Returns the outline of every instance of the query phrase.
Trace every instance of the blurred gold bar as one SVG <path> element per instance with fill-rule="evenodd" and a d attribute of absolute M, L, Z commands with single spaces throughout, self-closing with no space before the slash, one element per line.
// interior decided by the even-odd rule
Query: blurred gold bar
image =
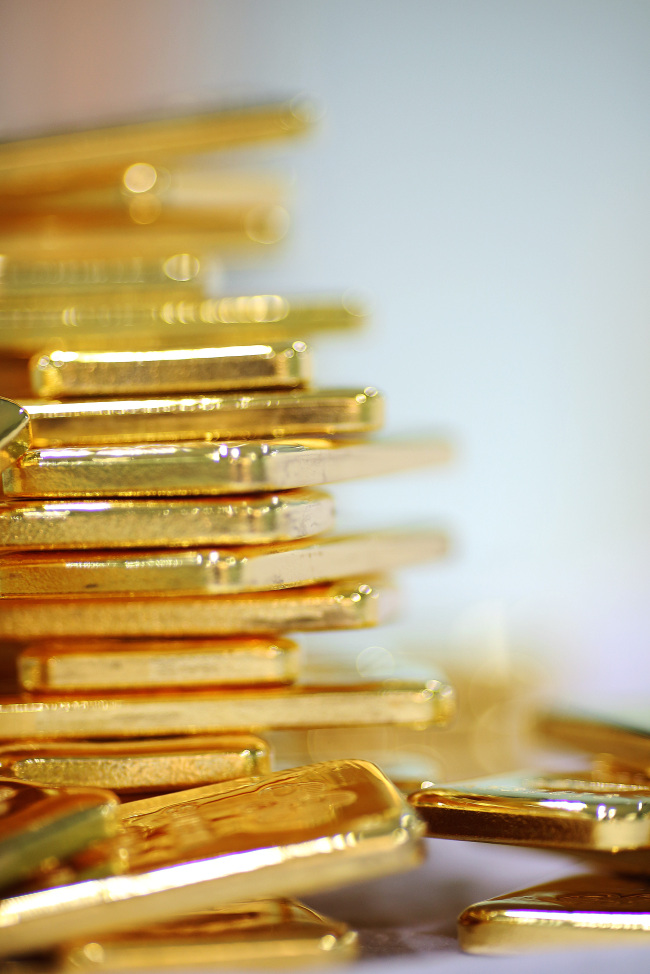
<path fill-rule="evenodd" d="M 577 709 L 573 710 L 553 710 L 541 716 L 537 722 L 537 729 L 547 738 L 576 750 L 596 754 L 600 752 L 609 754 L 617 761 L 650 776 L 650 710 L 644 707 L 606 708 L 602 713 Z"/>
<path fill-rule="evenodd" d="M 223 640 L 201 640 L 189 638 L 181 640 L 83 640 L 81 646 L 67 640 L 49 640 L 29 646 L 20 653 L 17 663 L 19 681 L 23 688 L 32 691 L 46 691 L 164 688 L 191 686 L 214 686 L 282 684 L 294 682 L 298 674 L 298 645 L 287 639 L 240 638 Z"/>
<path fill-rule="evenodd" d="M 30 367 L 31 384 L 35 394 L 44 398 L 119 396 L 223 391 L 281 387 L 296 388 L 307 384 L 311 375 L 311 355 L 304 342 L 295 342 L 271 345 L 262 344 L 213 348 L 120 352 L 81 352 L 57 350 L 45 351 L 33 358 Z"/>
<path fill-rule="evenodd" d="M 226 596 L 179 597 L 172 595 L 159 598 L 131 596 L 117 604 L 114 598 L 2 599 L 0 603 L 0 637 L 20 640 L 54 636 L 177 637 L 251 634 L 272 634 L 280 632 L 362 628 L 384 624 L 396 612 L 397 598 L 394 588 L 384 580 L 368 578 L 364 581 L 348 580 L 290 590 Z"/>
<path fill-rule="evenodd" d="M 393 681 L 337 686 L 299 685 L 231 690 L 205 689 L 134 691 L 123 693 L 88 693 L 84 696 L 43 693 L 0 697 L 0 738 L 16 740 L 59 738 L 82 739 L 87 738 L 152 737 L 187 733 L 254 732 L 292 727 L 361 726 L 368 724 L 447 724 L 453 716 L 454 700 L 452 688 L 436 679 L 419 683 Z"/>
<path fill-rule="evenodd" d="M 129 351 L 136 347 L 152 350 L 177 347 L 180 334 L 188 348 L 301 340 L 316 333 L 357 327 L 364 322 L 364 309 L 347 300 L 335 299 L 291 300 L 278 295 L 229 296 L 202 299 L 180 295 L 169 299 L 142 291 L 120 297 L 119 287 L 105 294 L 32 296 L 18 302 L 9 295 L 0 296 L 0 348 L 12 354 L 31 355 L 39 353 L 42 348 L 56 346 L 77 351 L 107 349 Z"/>
<path fill-rule="evenodd" d="M 0 398 L 0 471 L 4 470 L 29 449 L 32 439 L 32 434 L 30 420 L 26 411 L 16 403 L 8 399 Z"/>
<path fill-rule="evenodd" d="M 441 438 L 431 435 L 418 438 L 398 437 L 363 440 L 299 438 L 285 440 L 151 444 L 40 450 L 31 450 L 2 474 L 2 485 L 7 497 L 84 497 L 216 495 L 292 489 L 390 473 L 446 462 L 450 455 L 449 445 Z"/>
<path fill-rule="evenodd" d="M 269 747 L 262 739 L 250 735 L 174 736 L 160 739 L 80 742 L 45 741 L 0 747 L 0 775 L 9 779 L 59 787 L 89 787 L 106 788 L 120 793 L 154 791 L 168 791 L 267 773 L 270 769 Z"/>
<path fill-rule="evenodd" d="M 163 542 L 166 547 L 217 544 L 255 545 L 292 540 L 318 534 L 333 527 L 334 517 L 333 499 L 327 494 L 313 488 L 272 494 L 188 499 L 107 499 L 99 501 L 72 500 L 44 502 L 35 501 L 0 504 L 0 547 L 12 549 L 151 547 Z"/>
<path fill-rule="evenodd" d="M 278 900 L 235 905 L 219 910 L 209 910 L 135 932 L 102 936 L 90 942 L 67 945 L 58 952 L 59 969 L 79 971 L 140 971 L 145 969 L 164 970 L 263 968 L 281 969 L 349 963 L 358 957 L 358 935 L 343 923 L 326 918 L 296 901 Z"/>
<path fill-rule="evenodd" d="M 197 594 L 210 595 L 277 590 L 373 572 L 389 572 L 406 565 L 441 557 L 447 552 L 447 537 L 435 528 L 423 528 L 408 530 L 383 530 L 366 534 L 334 536 L 258 546 L 194 549 L 137 549 L 106 551 L 87 550 L 82 553 L 61 551 L 0 553 L 0 596 L 36 597 L 69 595 L 82 596 L 121 596 L 125 594 L 172 595 Z"/>
<path fill-rule="evenodd" d="M 96 293 L 95 301 L 107 301 L 103 291 L 115 289 L 122 291 L 127 289 L 140 290 L 176 287 L 189 297 L 198 296 L 202 278 L 207 267 L 213 269 L 210 262 L 200 259 L 197 254 L 173 252 L 156 259 L 146 259 L 133 253 L 110 259 L 92 258 L 86 255 L 66 260 L 33 254 L 31 258 L 17 259 L 0 254 L 0 295 L 16 304 L 34 303 L 39 307 L 56 306 L 50 291 L 61 293 L 67 292 L 67 304 L 83 298 L 86 292 Z M 59 308 L 64 304 L 59 297 Z"/>
<path fill-rule="evenodd" d="M 111 185 L 129 165 L 143 160 L 152 165 L 164 164 L 180 156 L 233 148 L 264 140 L 287 137 L 304 131 L 312 125 L 313 110 L 307 103 L 295 100 L 255 106 L 224 108 L 214 111 L 128 123 L 115 126 L 48 134 L 0 144 L 0 195 L 8 196 L 76 189 L 86 186 Z"/>
<path fill-rule="evenodd" d="M 611 947 L 647 947 L 650 942 L 650 913 L 647 908 L 650 897 L 650 883 L 647 879 L 635 880 L 618 876 L 591 873 L 558 880 L 495 897 L 473 905 L 464 910 L 458 921 L 458 936 L 461 949 L 476 954 L 521 954 L 548 950 L 561 951 L 572 949 L 592 950 Z"/>

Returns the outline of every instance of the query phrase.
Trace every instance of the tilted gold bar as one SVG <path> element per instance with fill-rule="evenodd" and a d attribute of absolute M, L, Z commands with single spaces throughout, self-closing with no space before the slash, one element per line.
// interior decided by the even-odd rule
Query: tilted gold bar
<path fill-rule="evenodd" d="M 317 765 L 252 779 L 245 783 L 216 785 L 122 805 L 123 843 L 131 860 L 128 874 L 15 896 L 0 903 L 0 950 L 4 956 L 29 953 L 90 936 L 94 939 L 109 931 L 132 928 L 166 920 L 177 914 L 181 890 L 184 913 L 217 908 L 249 899 L 305 894 L 409 869 L 421 863 L 420 822 L 387 779 L 373 766 L 356 760 Z"/>
<path fill-rule="evenodd" d="M 453 715 L 454 704 L 453 689 L 437 680 L 418 683 L 384 682 L 337 686 L 300 685 L 237 690 L 203 689 L 136 691 L 125 693 L 87 693 L 83 698 L 77 693 L 68 695 L 44 693 L 0 697 L 0 739 L 24 740 L 59 737 L 73 739 L 96 738 L 144 737 L 190 733 L 214 733 L 244 731 L 262 732 L 267 729 L 326 726 L 362 726 L 366 724 L 447 724 Z"/>
<path fill-rule="evenodd" d="M 8 399 L 0 398 L 0 472 L 5 469 L 28 450 L 31 444 L 31 426 L 28 414 L 24 409 L 14 402 Z"/>
<path fill-rule="evenodd" d="M 601 713 L 581 710 L 554 710 L 542 715 L 537 722 L 537 728 L 547 738 L 575 749 L 593 754 L 601 752 L 611 755 L 617 761 L 650 775 L 650 711 L 644 707 L 610 708 Z"/>
<path fill-rule="evenodd" d="M 280 439 L 267 441 L 205 442 L 154 444 L 36 450 L 31 450 L 2 474 L 2 484 L 7 497 L 90 497 L 215 495 L 291 489 L 395 472 L 447 462 L 451 451 L 445 440 L 432 436 L 417 438 L 380 438 L 373 440 Z"/>
<path fill-rule="evenodd" d="M 86 596 L 136 594 L 163 595 L 203 594 L 208 595 L 277 590 L 373 572 L 389 572 L 406 565 L 441 557 L 447 552 L 447 537 L 437 529 L 423 528 L 408 530 L 384 530 L 366 534 L 333 536 L 257 546 L 191 549 L 137 549 L 106 551 L 87 550 L 82 553 L 61 551 L 0 553 L 0 597 L 64 595 Z"/>
<path fill-rule="evenodd" d="M 159 739 L 81 742 L 67 741 L 30 743 L 0 747 L 0 775 L 18 781 L 25 781 L 59 787 L 89 787 L 106 788 L 120 793 L 154 791 L 168 791 L 267 773 L 270 769 L 269 746 L 260 738 L 242 734 L 231 735 L 167 737 Z"/>
<path fill-rule="evenodd" d="M 0 545 L 5 549 L 127 548 L 150 547 L 162 542 L 169 547 L 214 544 L 258 545 L 309 537 L 332 528 L 334 519 L 333 499 L 325 493 L 311 488 L 272 494 L 210 498 L 140 499 L 122 499 L 13 502 L 0 505 Z"/>
<path fill-rule="evenodd" d="M 304 342 L 269 345 L 262 344 L 211 348 L 124 352 L 104 351 L 96 353 L 55 350 L 35 355 L 30 368 L 31 383 L 36 395 L 44 397 L 85 397 L 175 394 L 183 392 L 206 393 L 218 391 L 269 388 L 297 388 L 307 384 L 311 373 L 310 354 Z"/>
<path fill-rule="evenodd" d="M 181 640 L 84 640 L 81 646 L 67 640 L 49 640 L 31 645 L 21 652 L 17 661 L 19 681 L 25 689 L 34 691 L 169 688 L 185 686 L 215 686 L 281 684 L 294 682 L 298 674 L 298 646 L 290 640 L 241 637 L 237 639 L 200 640 L 189 638 Z"/>

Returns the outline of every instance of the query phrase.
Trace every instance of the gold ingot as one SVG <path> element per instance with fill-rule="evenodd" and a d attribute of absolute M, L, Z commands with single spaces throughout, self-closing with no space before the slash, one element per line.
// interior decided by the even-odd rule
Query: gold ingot
<path fill-rule="evenodd" d="M 291 489 L 395 472 L 447 462 L 450 452 L 446 442 L 432 436 L 427 438 L 386 438 L 362 441 L 310 439 L 259 441 L 171 443 L 37 450 L 31 450 L 2 474 L 2 484 L 7 497 L 89 497 L 215 495 Z"/>
<path fill-rule="evenodd" d="M 479 954 L 517 954 L 547 950 L 559 951 L 577 948 L 585 950 L 612 947 L 642 947 L 648 945 L 650 934 L 650 885 L 647 879 L 639 880 L 592 873 L 566 878 L 495 897 L 468 907 L 459 917 L 458 928 L 459 943 L 463 950 Z"/>
<path fill-rule="evenodd" d="M 117 798 L 109 792 L 84 788 L 60 790 L 2 777 L 0 781 L 0 887 L 4 888 L 25 880 L 38 873 L 46 862 L 64 859 L 85 848 L 94 842 L 115 835 L 118 826 Z"/>
<path fill-rule="evenodd" d="M 0 195 L 37 194 L 93 186 L 110 185 L 135 163 L 145 162 L 141 172 L 133 173 L 131 181 L 140 179 L 140 188 L 147 183 L 146 168 L 166 163 L 180 156 L 229 149 L 270 139 L 283 138 L 303 132 L 312 125 L 314 111 L 306 102 L 294 101 L 233 108 L 85 130 L 39 136 L 0 144 Z"/>
<path fill-rule="evenodd" d="M 24 409 L 14 402 L 8 399 L 0 398 L 0 471 L 4 470 L 27 451 L 31 444 L 31 426 L 28 414 Z"/>
<path fill-rule="evenodd" d="M 290 640 L 241 637 L 237 639 L 203 640 L 187 638 L 180 640 L 84 640 L 80 645 L 66 640 L 49 640 L 29 646 L 20 653 L 17 663 L 19 681 L 23 688 L 33 691 L 169 688 L 189 686 L 224 686 L 282 684 L 294 682 L 298 674 L 298 646 Z"/>
<path fill-rule="evenodd" d="M 304 342 L 296 341 L 292 343 L 158 351 L 117 352 L 113 351 L 83 352 L 56 350 L 44 352 L 34 357 L 29 371 L 34 394 L 44 397 L 81 397 L 155 395 L 269 388 L 296 388 L 306 385 L 310 377 L 310 354 Z"/>
<path fill-rule="evenodd" d="M 650 776 L 650 714 L 646 708 L 628 708 L 617 710 L 610 710 L 602 713 L 581 711 L 552 711 L 541 716 L 537 722 L 537 728 L 544 736 L 573 749 L 594 754 L 602 753 L 611 755 L 614 760 Z"/>
<path fill-rule="evenodd" d="M 183 252 L 167 254 L 155 259 L 145 259 L 140 255 L 128 254 L 112 259 L 91 258 L 87 255 L 74 259 L 65 260 L 34 254 L 22 260 L 0 254 L 0 292 L 21 304 L 40 297 L 39 306 L 55 297 L 48 292 L 73 292 L 77 298 L 89 292 L 97 295 L 100 302 L 106 289 L 116 289 L 122 292 L 129 289 L 137 292 L 141 290 L 177 287 L 190 297 L 198 294 L 206 263 L 196 254 L 188 253 L 185 248 Z M 68 304 L 73 300 L 68 294 Z"/>
<path fill-rule="evenodd" d="M 0 775 L 6 778 L 59 787 L 87 787 L 106 788 L 120 793 L 156 791 L 162 792 L 267 773 L 270 769 L 269 747 L 262 739 L 248 735 L 217 735 L 158 739 L 80 742 L 45 741 L 0 747 Z"/>
<path fill-rule="evenodd" d="M 13 597 L 122 595 L 127 593 L 152 595 L 225 594 L 253 591 L 271 591 L 372 572 L 388 572 L 407 565 L 441 557 L 447 550 L 447 537 L 435 528 L 387 530 L 357 535 L 335 536 L 256 546 L 195 549 L 142 549 L 72 552 L 61 551 L 15 552 L 0 555 L 0 597 Z"/>
<path fill-rule="evenodd" d="M 248 969 L 269 968 L 282 969 L 315 965 L 320 966 L 352 962 L 358 955 L 358 935 L 342 923 L 320 915 L 297 901 L 283 900 L 266 900 L 234 905 L 218 910 L 211 910 L 135 932 L 102 936 L 95 940 L 66 946 L 58 952 L 59 969 L 79 971 L 128 971 L 207 968 Z"/>
<path fill-rule="evenodd" d="M 301 895 L 414 868 L 422 861 L 421 823 L 391 783 L 373 766 L 356 760 L 310 766 L 234 784 L 221 784 L 121 805 L 122 842 L 130 861 L 128 874 L 11 897 L 0 903 L 0 952 L 10 956 L 42 950 L 89 936 L 95 940 L 106 932 L 143 926 L 173 918 L 181 900 L 184 914 L 222 907 L 249 899 Z"/>
<path fill-rule="evenodd" d="M 361 389 L 277 391 L 127 400 L 35 401 L 23 403 L 31 423 L 33 445 L 41 447 L 50 447 L 109 444 L 113 445 L 174 440 L 231 439 L 238 437 L 289 436 L 370 432 L 379 429 L 383 422 L 383 399 L 372 387 Z"/>
<path fill-rule="evenodd" d="M 13 502 L 0 505 L 0 546 L 6 549 L 126 548 L 151 547 L 162 542 L 169 547 L 217 544 L 256 545 L 293 540 L 321 533 L 333 527 L 334 510 L 332 497 L 319 490 L 306 489 L 273 494 L 187 499 L 122 499 Z"/>

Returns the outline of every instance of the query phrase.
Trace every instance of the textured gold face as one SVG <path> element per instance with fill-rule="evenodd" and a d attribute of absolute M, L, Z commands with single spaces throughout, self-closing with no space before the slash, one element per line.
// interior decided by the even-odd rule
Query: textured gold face
<path fill-rule="evenodd" d="M 0 398 L 0 471 L 5 469 L 27 451 L 31 442 L 31 428 L 29 418 L 25 410 L 11 400 Z"/>

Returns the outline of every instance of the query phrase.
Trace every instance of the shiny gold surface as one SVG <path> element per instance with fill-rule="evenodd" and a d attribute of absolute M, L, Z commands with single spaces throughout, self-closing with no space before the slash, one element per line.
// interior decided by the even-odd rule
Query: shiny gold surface
<path fill-rule="evenodd" d="M 76 786 L 107 788 L 120 793 L 173 790 L 267 773 L 270 769 L 269 748 L 262 739 L 248 735 L 217 735 L 144 740 L 97 741 L 89 742 L 42 742 L 0 747 L 0 776 L 14 780 L 68 788 Z"/>
<path fill-rule="evenodd" d="M 575 749 L 593 754 L 602 752 L 631 767 L 650 775 L 650 711 L 646 708 L 630 706 L 601 713 L 590 713 L 576 709 L 572 711 L 552 711 L 541 716 L 537 722 L 537 728 L 546 737 Z"/>
<path fill-rule="evenodd" d="M 166 496 L 226 494 L 289 489 L 395 472 L 411 468 L 446 462 L 450 454 L 447 442 L 430 435 L 420 438 L 384 438 L 362 441 L 307 439 L 213 443 L 153 444 L 37 450 L 30 451 L 1 475 L 3 487 L 9 497 L 43 497 Z"/>
<path fill-rule="evenodd" d="M 305 131 L 311 124 L 314 111 L 305 103 L 296 100 L 239 108 L 230 108 L 156 120 L 146 120 L 101 128 L 55 133 L 0 144 L 0 195 L 26 194 L 110 184 L 135 162 L 143 160 L 148 164 L 163 164 L 181 155 L 227 149 L 269 139 L 282 138 Z"/>
<path fill-rule="evenodd" d="M 236 345 L 301 340 L 319 332 L 356 327 L 364 322 L 364 310 L 350 302 L 334 299 L 312 300 L 288 299 L 279 295 L 228 296 L 200 299 L 180 295 L 167 300 L 159 295 L 135 292 L 120 297 L 119 288 L 90 299 L 88 294 L 45 297 L 36 295 L 19 303 L 9 296 L 0 298 L 0 348 L 13 354 L 31 355 L 53 345 L 72 350 L 130 350 L 134 348 L 163 349 L 178 346 L 179 335 L 188 346 Z M 179 240 L 168 240 L 158 232 L 155 237 L 160 260 L 177 252 Z M 130 248 L 120 254 L 106 255 L 106 263 L 132 259 L 134 243 L 131 237 Z M 195 241 L 185 239 L 182 243 L 188 249 Z M 144 256 L 147 261 L 153 261 L 152 254 Z M 80 254 L 80 262 L 89 255 Z"/>
<path fill-rule="evenodd" d="M 215 269 L 207 262 L 200 259 L 198 255 L 185 252 L 173 253 L 149 261 L 138 255 L 125 255 L 112 259 L 96 259 L 86 256 L 69 260 L 55 259 L 42 254 L 23 260 L 12 258 L 5 254 L 0 255 L 0 294 L 13 299 L 16 305 L 51 292 L 74 292 L 76 296 L 82 296 L 89 291 L 101 294 L 107 289 L 147 289 L 175 287 L 186 288 L 188 297 L 194 297 L 206 266 Z M 68 294 L 68 303 L 73 299 Z"/>
<path fill-rule="evenodd" d="M 298 673 L 298 646 L 290 640 L 240 637 L 236 639 L 200 640 L 187 637 L 179 640 L 123 640 L 117 639 L 85 640 L 79 645 L 68 640 L 47 640 L 32 645 L 20 653 L 17 664 L 19 682 L 26 690 L 36 691 L 126 689 L 195 686 L 284 684 L 294 682 Z"/>
<path fill-rule="evenodd" d="M 372 387 L 357 390 L 347 389 L 280 391 L 127 400 L 33 401 L 23 403 L 31 423 L 33 445 L 43 447 L 138 443 L 149 441 L 212 439 L 231 439 L 237 437 L 287 436 L 369 432 L 379 429 L 383 422 L 383 399 Z"/>
<path fill-rule="evenodd" d="M 36 355 L 31 364 L 31 382 L 36 395 L 45 397 L 116 396 L 255 389 L 277 387 L 296 388 L 306 384 L 310 376 L 310 354 L 304 342 L 295 342 L 272 345 L 261 344 L 212 348 L 124 352 L 104 351 L 95 353 L 55 350 Z"/>
<path fill-rule="evenodd" d="M 28 450 L 32 441 L 30 420 L 26 411 L 13 401 L 0 397 L 0 472 L 5 469 Z"/>
<path fill-rule="evenodd" d="M 454 704 L 453 690 L 439 680 L 417 683 L 397 681 L 336 686 L 302 685 L 231 690 L 211 689 L 166 690 L 72 694 L 37 693 L 0 697 L 0 740 L 58 739 L 109 738 L 245 731 L 261 732 L 267 729 L 324 726 L 362 726 L 366 724 L 447 724 L 453 716 Z"/>
<path fill-rule="evenodd" d="M 385 530 L 356 535 L 330 536 L 257 546 L 190 549 L 136 549 L 109 551 L 86 550 L 81 554 L 63 551 L 15 552 L 0 554 L 0 597 L 34 597 L 68 595 L 82 596 L 138 594 L 163 595 L 203 594 L 208 595 L 277 590 L 376 571 L 387 572 L 409 564 L 441 557 L 447 550 L 447 537 L 436 529 L 424 528 L 408 530 Z"/>
<path fill-rule="evenodd" d="M 213 909 L 247 899 L 299 895 L 412 868 L 421 861 L 421 824 L 388 780 L 373 765 L 352 761 L 317 765 L 279 773 L 235 785 L 218 785 L 122 805 L 123 841 L 130 859 L 129 874 L 13 897 L 0 903 L 0 950 L 5 956 L 44 949 L 72 940 L 168 919 L 178 911 L 181 889 L 183 912 Z"/>
<path fill-rule="evenodd" d="M 491 777 L 444 786 L 436 785 L 410 795 L 409 800 L 426 822 L 429 836 L 579 851 L 612 851 L 650 847 L 650 789 L 633 782 L 628 784 L 598 780 L 592 771 L 547 774 L 523 773 Z"/>
<path fill-rule="evenodd" d="M 646 880 L 635 880 L 614 876 L 587 874 L 558 880 L 489 899 L 469 907 L 459 917 L 458 936 L 461 947 L 468 952 L 486 954 L 516 954 L 543 950 L 594 949 L 601 947 L 646 947 L 650 936 L 650 883 Z"/>
<path fill-rule="evenodd" d="M 334 513 L 332 497 L 321 491 L 306 489 L 273 494 L 195 499 L 108 499 L 91 501 L 75 500 L 0 504 L 0 545 L 6 549 L 150 547 L 163 542 L 168 547 L 214 544 L 247 544 L 256 545 L 296 539 L 320 533 L 333 527 Z"/>

